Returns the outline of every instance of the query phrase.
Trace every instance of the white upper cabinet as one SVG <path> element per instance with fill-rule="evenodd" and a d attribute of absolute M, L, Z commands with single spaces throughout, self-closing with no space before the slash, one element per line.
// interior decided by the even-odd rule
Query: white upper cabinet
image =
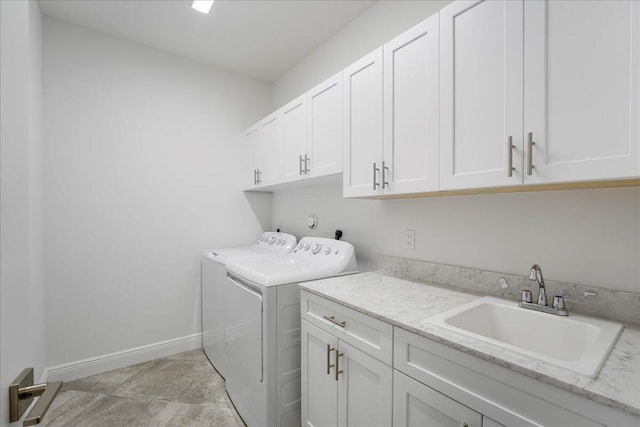
<path fill-rule="evenodd" d="M 441 10 L 441 190 L 507 186 L 519 184 L 544 184 L 613 179 L 636 178 L 640 175 L 640 112 L 638 104 L 640 97 L 640 3 L 631 0 L 609 1 L 457 1 Z"/>
<path fill-rule="evenodd" d="M 522 182 L 523 49 L 523 0 L 504 1 L 457 1 L 440 10 L 441 41 L 440 60 L 441 79 L 440 92 L 441 135 L 440 156 L 440 189 L 444 190 L 515 185 Z M 516 147 L 511 153 L 511 144 Z"/>
<path fill-rule="evenodd" d="M 345 70 L 345 132 L 344 197 L 356 197 L 402 194 L 437 191 L 439 178 L 439 20 L 436 14 L 391 41 Z"/>
<path fill-rule="evenodd" d="M 321 176 L 334 174 L 342 172 L 343 112 L 343 95 L 342 72 L 316 86 L 305 95 L 308 107 L 307 133 L 309 137 L 306 152 L 306 167 L 308 176 Z"/>
<path fill-rule="evenodd" d="M 293 101 L 286 105 L 281 109 L 282 115 L 283 130 L 282 139 L 283 143 L 281 156 L 284 181 L 290 181 L 301 178 L 304 174 L 304 163 L 303 158 L 307 149 L 307 105 L 306 98 L 303 96 Z"/>
<path fill-rule="evenodd" d="M 640 1 L 526 1 L 524 6 L 525 42 L 524 130 L 525 146 L 528 152 L 528 134 L 532 133 L 531 175 L 525 175 L 525 183 L 557 182 L 635 177 L 640 175 L 639 141 L 640 135 L 640 112 L 638 104 L 640 97 Z M 528 157 L 525 167 L 530 166 Z"/>
<path fill-rule="evenodd" d="M 264 119 L 259 125 L 260 129 L 260 150 L 262 153 L 262 168 L 260 174 L 260 185 L 271 185 L 276 183 L 281 180 L 283 175 L 281 154 L 282 150 L 282 116 L 279 111 Z"/>
<path fill-rule="evenodd" d="M 344 70 L 344 153 L 343 190 L 345 197 L 354 197 L 378 194 L 381 187 L 382 135 L 383 107 L 383 71 L 382 67 L 383 51 L 380 47 Z"/>
<path fill-rule="evenodd" d="M 262 156 L 260 151 L 259 134 L 259 126 L 257 124 L 245 131 L 246 155 L 247 165 L 245 175 L 245 186 L 248 188 L 252 188 L 259 185 L 259 176 Z"/>
<path fill-rule="evenodd" d="M 382 186 L 384 194 L 395 194 L 438 191 L 439 176 L 439 18 L 436 14 L 384 45 L 384 142 L 382 166 L 385 172 Z"/>

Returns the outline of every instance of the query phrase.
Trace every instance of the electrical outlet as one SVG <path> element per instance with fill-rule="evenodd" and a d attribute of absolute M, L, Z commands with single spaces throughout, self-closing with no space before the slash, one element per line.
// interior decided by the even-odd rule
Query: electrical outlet
<path fill-rule="evenodd" d="M 405 249 L 414 250 L 415 250 L 415 230 L 410 230 L 406 229 L 408 230 L 404 230 L 404 245 Z"/>

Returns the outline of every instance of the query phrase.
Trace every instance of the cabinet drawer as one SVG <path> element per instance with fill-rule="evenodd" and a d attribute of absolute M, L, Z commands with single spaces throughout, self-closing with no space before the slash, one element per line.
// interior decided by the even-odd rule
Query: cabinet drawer
<path fill-rule="evenodd" d="M 393 329 L 392 325 L 305 291 L 301 292 L 301 317 L 320 328 L 389 365 L 392 365 L 393 339 Z"/>
<path fill-rule="evenodd" d="M 604 426 L 593 420 L 598 418 L 597 413 L 605 409 L 601 406 L 581 397 L 469 355 L 418 335 L 396 327 L 394 333 L 394 368 L 409 376 L 504 425 L 533 426 Z M 558 406 L 555 402 L 560 402 L 563 407 Z"/>

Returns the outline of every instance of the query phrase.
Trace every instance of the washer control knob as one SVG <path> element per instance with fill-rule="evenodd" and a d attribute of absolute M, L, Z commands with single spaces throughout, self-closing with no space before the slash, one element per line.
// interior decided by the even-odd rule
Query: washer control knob
<path fill-rule="evenodd" d="M 328 246 L 324 248 L 324 254 L 327 255 L 331 254 L 332 248 Z"/>
<path fill-rule="evenodd" d="M 316 244 L 314 245 L 312 250 L 313 254 L 315 254 L 319 253 L 321 249 L 321 245 L 320 244 Z"/>
<path fill-rule="evenodd" d="M 305 246 L 304 248 L 305 250 L 309 250 L 310 246 L 311 245 L 307 242 L 306 244 L 305 242 Z"/>
<path fill-rule="evenodd" d="M 300 250 L 303 249 L 304 245 L 303 241 L 302 243 L 301 241 L 298 246 L 298 250 L 299 248 Z"/>
<path fill-rule="evenodd" d="M 269 243 L 271 245 L 275 243 L 276 239 L 276 237 L 274 236 L 270 238 Z"/>

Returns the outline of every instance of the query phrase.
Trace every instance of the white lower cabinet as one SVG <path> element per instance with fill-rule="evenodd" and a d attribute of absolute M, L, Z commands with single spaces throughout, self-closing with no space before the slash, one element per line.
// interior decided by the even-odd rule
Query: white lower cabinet
<path fill-rule="evenodd" d="M 465 353 L 303 290 L 301 294 L 302 340 L 302 425 L 310 427 L 341 426 L 445 427 L 449 426 L 484 427 L 524 426 L 529 427 L 567 427 L 640 426 L 640 419 L 629 414 Z"/>
<path fill-rule="evenodd" d="M 304 320 L 302 326 L 302 425 L 319 427 L 344 426 L 382 427 L 392 425 L 392 368 L 380 361 Z"/>
<path fill-rule="evenodd" d="M 405 375 L 394 370 L 394 414 L 393 427 L 418 427 L 427 426 L 458 427 L 462 426 L 471 427 L 483 427 L 482 415 Z"/>

